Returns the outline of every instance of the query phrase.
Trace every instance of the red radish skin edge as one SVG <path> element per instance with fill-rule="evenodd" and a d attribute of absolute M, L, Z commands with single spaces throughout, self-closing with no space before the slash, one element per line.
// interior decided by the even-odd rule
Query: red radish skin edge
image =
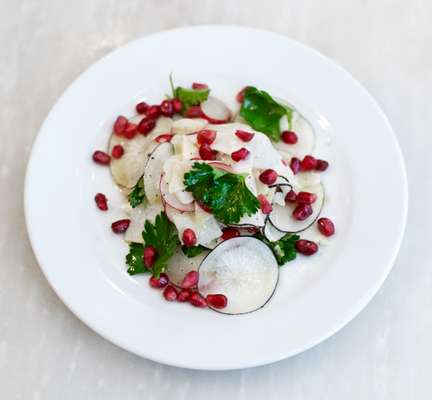
<path fill-rule="evenodd" d="M 181 212 L 194 211 L 194 203 L 186 204 L 180 202 L 175 196 L 170 193 L 166 192 L 166 183 L 164 179 L 164 172 L 161 176 L 159 184 L 159 191 L 163 204 L 165 213 L 167 205 L 172 208 L 176 210 Z"/>

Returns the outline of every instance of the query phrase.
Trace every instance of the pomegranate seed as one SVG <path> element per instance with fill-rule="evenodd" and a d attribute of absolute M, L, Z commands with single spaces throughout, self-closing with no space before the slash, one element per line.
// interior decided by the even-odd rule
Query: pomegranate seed
<path fill-rule="evenodd" d="M 290 167 L 294 174 L 295 176 L 300 170 L 301 166 L 301 162 L 298 158 L 294 157 L 291 159 L 290 166 Z"/>
<path fill-rule="evenodd" d="M 127 125 L 125 132 L 124 130 L 123 136 L 127 138 L 127 139 L 131 139 L 134 138 L 137 132 L 137 125 L 133 123 L 128 123 L 128 127 Z"/>
<path fill-rule="evenodd" d="M 315 169 L 317 161 L 313 156 L 307 155 L 306 155 L 301 162 L 301 164 L 300 168 L 302 172 L 306 172 Z"/>
<path fill-rule="evenodd" d="M 183 231 L 182 238 L 184 245 L 188 247 L 195 246 L 197 242 L 197 238 L 195 233 L 192 229 L 188 228 Z"/>
<path fill-rule="evenodd" d="M 270 202 L 268 200 L 265 195 L 261 194 L 257 196 L 258 202 L 259 200 L 261 210 L 265 215 L 269 214 L 272 210 L 272 206 Z"/>
<path fill-rule="evenodd" d="M 150 133 L 154 128 L 156 124 L 155 120 L 150 118 L 148 118 L 146 117 L 141 120 L 137 127 L 138 132 L 144 135 L 146 135 Z"/>
<path fill-rule="evenodd" d="M 281 138 L 284 143 L 289 144 L 293 144 L 297 143 L 298 139 L 297 135 L 295 132 L 291 131 L 283 131 L 281 135 Z"/>
<path fill-rule="evenodd" d="M 189 300 L 190 304 L 194 305 L 193 306 L 202 308 L 207 306 L 207 302 L 206 299 L 197 292 L 195 292 L 190 295 Z"/>
<path fill-rule="evenodd" d="M 151 268 L 153 265 L 156 258 L 157 253 L 155 248 L 151 246 L 146 246 L 144 249 L 144 255 L 143 257 L 144 261 L 144 265 L 149 268 Z"/>
<path fill-rule="evenodd" d="M 252 133 L 242 130 L 236 130 L 235 134 L 238 138 L 244 142 L 248 142 L 252 140 L 254 136 L 254 133 Z"/>
<path fill-rule="evenodd" d="M 206 296 L 206 300 L 208 305 L 214 308 L 219 309 L 225 308 L 227 306 L 228 300 L 226 296 L 222 294 L 210 294 Z"/>
<path fill-rule="evenodd" d="M 98 150 L 94 152 L 92 156 L 94 162 L 101 165 L 109 165 L 111 160 L 111 157 L 106 153 Z"/>
<path fill-rule="evenodd" d="M 213 143 L 216 138 L 216 131 L 208 129 L 204 129 L 204 130 L 199 131 L 197 135 L 197 143 L 200 145 L 204 144 L 208 144 L 209 145 Z"/>
<path fill-rule="evenodd" d="M 328 162 L 324 160 L 319 159 L 315 161 L 317 162 L 316 163 L 315 170 L 320 171 L 324 171 L 328 169 L 329 163 Z"/>
<path fill-rule="evenodd" d="M 122 219 L 112 223 L 111 228 L 114 233 L 119 234 L 123 233 L 128 229 L 130 222 L 130 220 L 128 219 Z"/>
<path fill-rule="evenodd" d="M 111 153 L 113 158 L 118 159 L 120 159 L 123 155 L 124 154 L 124 150 L 123 146 L 119 145 L 115 145 L 113 148 Z"/>
<path fill-rule="evenodd" d="M 203 113 L 200 106 L 192 106 L 188 108 L 185 113 L 185 117 L 190 118 L 204 118 Z"/>
<path fill-rule="evenodd" d="M 126 117 L 122 116 L 118 116 L 114 124 L 114 129 L 113 127 L 115 134 L 116 134 L 120 136 L 124 133 L 126 128 L 128 124 L 128 120 Z"/>
<path fill-rule="evenodd" d="M 216 160 L 217 151 L 212 150 L 210 146 L 206 144 L 204 144 L 199 147 L 199 154 L 202 160 Z"/>
<path fill-rule="evenodd" d="M 318 246 L 315 242 L 307 240 L 302 239 L 297 241 L 296 240 L 295 246 L 298 252 L 304 255 L 309 256 L 317 252 L 318 250 Z"/>
<path fill-rule="evenodd" d="M 297 203 L 300 204 L 306 204 L 310 205 L 314 203 L 317 199 L 317 195 L 313 193 L 307 192 L 299 192 L 297 195 Z"/>
<path fill-rule="evenodd" d="M 164 290 L 163 293 L 164 298 L 168 301 L 173 301 L 177 299 L 177 290 L 171 285 L 167 285 Z"/>
<path fill-rule="evenodd" d="M 160 105 L 151 105 L 148 109 L 146 115 L 147 117 L 152 119 L 156 119 L 160 116 L 162 112 L 161 107 Z"/>
<path fill-rule="evenodd" d="M 171 117 L 174 113 L 174 108 L 171 100 L 164 100 L 163 102 L 162 100 L 160 107 L 162 115 L 169 117 Z"/>
<path fill-rule="evenodd" d="M 297 196 L 294 190 L 291 189 L 286 195 L 285 198 L 285 202 L 292 203 L 296 202 L 297 198 Z"/>
<path fill-rule="evenodd" d="M 317 222 L 319 231 L 325 236 L 332 236 L 335 232 L 335 228 L 334 224 L 329 218 L 323 217 L 319 218 Z"/>
<path fill-rule="evenodd" d="M 182 111 L 183 105 L 180 99 L 174 98 L 172 101 L 173 109 L 175 113 L 180 113 Z"/>
<path fill-rule="evenodd" d="M 237 162 L 245 159 L 249 154 L 250 153 L 248 149 L 244 148 L 242 148 L 238 150 L 231 153 L 231 158 L 235 161 Z"/>
<path fill-rule="evenodd" d="M 185 302 L 188 301 L 189 297 L 190 297 L 191 293 L 190 291 L 186 289 L 182 289 L 178 294 L 177 297 L 177 301 L 181 302 Z"/>
<path fill-rule="evenodd" d="M 208 85 L 206 84 L 194 82 L 192 84 L 192 89 L 197 90 L 201 90 L 208 89 Z"/>
<path fill-rule="evenodd" d="M 151 287 L 159 289 L 164 287 L 168 284 L 169 280 L 168 276 L 164 273 L 161 273 L 159 278 L 157 278 L 153 276 L 149 279 L 149 283 Z"/>
<path fill-rule="evenodd" d="M 263 183 L 267 185 L 270 185 L 276 182 L 278 176 L 276 171 L 272 169 L 268 169 L 264 171 L 259 175 L 259 180 Z"/>
<path fill-rule="evenodd" d="M 311 215 L 312 215 L 313 211 L 312 207 L 308 204 L 299 204 L 293 211 L 292 213 L 293 217 L 297 220 L 302 221 L 306 219 Z"/>
<path fill-rule="evenodd" d="M 149 105 L 145 102 L 141 102 L 136 105 L 136 110 L 138 114 L 144 114 L 148 111 L 149 107 Z"/>
<path fill-rule="evenodd" d="M 243 103 L 246 89 L 246 87 L 244 88 L 240 91 L 238 93 L 236 96 L 236 99 L 238 103 Z"/>
<path fill-rule="evenodd" d="M 174 135 L 172 134 L 162 134 L 158 136 L 157 136 L 154 140 L 159 143 L 170 142 L 172 139 Z"/>
<path fill-rule="evenodd" d="M 97 193 L 95 196 L 95 202 L 98 208 L 103 211 L 107 211 L 108 210 L 107 199 L 105 195 L 101 193 Z"/>
<path fill-rule="evenodd" d="M 236 237 L 240 236 L 240 232 L 238 229 L 230 227 L 229 227 L 222 229 L 222 231 L 223 233 L 221 237 L 223 240 L 227 240 Z"/>
<path fill-rule="evenodd" d="M 197 284 L 199 280 L 199 273 L 196 271 L 189 271 L 185 276 L 180 286 L 184 289 L 189 289 L 197 285 Z"/>

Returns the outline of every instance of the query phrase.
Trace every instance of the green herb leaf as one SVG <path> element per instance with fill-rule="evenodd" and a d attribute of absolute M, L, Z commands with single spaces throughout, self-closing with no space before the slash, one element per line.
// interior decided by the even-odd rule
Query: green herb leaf
<path fill-rule="evenodd" d="M 201 245 L 188 247 L 188 246 L 183 245 L 182 248 L 183 253 L 189 258 L 192 258 L 197 256 L 207 249 L 203 246 Z"/>
<path fill-rule="evenodd" d="M 130 266 L 127 271 L 130 275 L 133 275 L 141 273 L 151 272 L 144 264 L 143 258 L 144 246 L 139 243 L 129 243 L 129 252 L 126 256 L 126 264 Z"/>
<path fill-rule="evenodd" d="M 184 175 L 184 182 L 187 191 L 191 192 L 196 201 L 201 202 L 211 209 L 216 219 L 226 224 L 237 223 L 245 215 L 253 215 L 259 210 L 259 202 L 255 196 L 250 192 L 245 183 L 245 176 L 216 170 L 209 165 L 204 163 L 194 163 L 192 170 Z"/>
<path fill-rule="evenodd" d="M 190 106 L 198 105 L 208 99 L 208 97 L 210 92 L 210 88 L 197 90 L 195 89 L 189 89 L 178 87 L 174 91 L 174 97 L 180 99 L 183 105 L 183 111 L 187 110 Z"/>
<path fill-rule="evenodd" d="M 136 184 L 133 189 L 129 194 L 128 196 L 128 200 L 132 208 L 136 207 L 144 202 L 145 198 L 144 186 L 143 177 L 141 177 Z"/>
<path fill-rule="evenodd" d="M 266 237 L 261 234 L 258 234 L 254 236 L 263 242 L 268 245 L 273 252 L 280 267 L 286 263 L 295 259 L 297 254 L 297 251 L 295 247 L 295 242 L 300 239 L 300 236 L 288 234 L 283 237 L 279 240 L 274 242 L 270 242 Z"/>
<path fill-rule="evenodd" d="M 282 116 L 286 115 L 288 119 L 289 123 L 291 123 L 293 109 L 278 103 L 265 91 L 261 91 L 254 87 L 247 87 L 245 91 L 244 98 L 240 111 L 240 115 L 246 120 L 253 129 L 265 133 L 271 139 L 276 142 L 280 141 L 280 128 L 279 124 Z"/>

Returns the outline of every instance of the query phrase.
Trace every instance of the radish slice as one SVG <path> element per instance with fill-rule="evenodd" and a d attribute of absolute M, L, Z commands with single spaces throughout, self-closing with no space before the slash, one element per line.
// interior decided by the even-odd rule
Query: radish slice
<path fill-rule="evenodd" d="M 223 162 L 217 161 L 212 161 L 207 163 L 217 169 L 227 172 L 232 173 L 234 173 L 234 171 L 232 167 L 230 165 Z"/>
<path fill-rule="evenodd" d="M 201 104 L 201 109 L 203 114 L 208 121 L 213 124 L 220 124 L 227 123 L 231 118 L 231 113 L 227 106 L 223 102 L 218 99 L 213 97 L 209 97 L 208 99 Z"/>
<path fill-rule="evenodd" d="M 197 119 L 185 118 L 181 118 L 183 119 L 176 120 L 173 124 L 172 129 L 172 133 L 175 134 L 187 134 L 199 131 L 206 127 L 208 123 L 205 119 L 195 118 Z"/>
<path fill-rule="evenodd" d="M 146 197 L 150 204 L 155 204 L 161 201 L 160 194 L 160 179 L 163 172 L 163 167 L 166 160 L 172 155 L 173 151 L 173 146 L 168 142 L 158 144 L 158 145 L 150 155 L 144 171 L 144 189 Z"/>
<path fill-rule="evenodd" d="M 266 223 L 263 229 L 263 233 L 264 235 L 268 240 L 272 242 L 280 240 L 282 237 L 286 235 L 286 233 L 278 230 L 272 225 L 269 219 L 267 219 Z"/>
<path fill-rule="evenodd" d="M 162 205 L 158 204 L 151 206 L 145 206 L 141 205 L 135 208 L 131 208 L 128 212 L 130 221 L 131 221 L 129 227 L 126 232 L 124 238 L 128 242 L 143 243 L 142 232 L 144 228 L 145 221 L 148 220 L 153 224 L 154 224 L 156 216 L 163 211 Z"/>
<path fill-rule="evenodd" d="M 210 251 L 205 251 L 195 257 L 191 258 L 186 257 L 182 250 L 178 248 L 172 258 L 169 260 L 166 272 L 168 276 L 171 283 L 175 285 L 180 287 L 183 279 L 186 274 L 191 271 L 197 271 L 202 261 Z"/>
<path fill-rule="evenodd" d="M 287 233 L 296 233 L 304 231 L 312 225 L 320 215 L 324 202 L 325 196 L 324 189 L 322 184 L 304 188 L 301 190 L 317 194 L 317 200 L 312 204 L 313 214 L 303 221 L 299 221 L 293 218 L 292 213 L 296 205 L 287 203 L 284 207 L 277 204 L 273 204 L 273 210 L 269 215 L 268 219 L 277 230 Z"/>
<path fill-rule="evenodd" d="M 228 304 L 224 309 L 216 310 L 226 314 L 242 314 L 254 311 L 264 306 L 272 296 L 277 285 L 279 269 L 275 258 L 269 247 L 256 238 L 250 237 L 237 237 L 222 242 L 211 251 L 199 266 L 200 279 L 198 285 L 199 292 L 204 296 L 211 294 L 224 294 L 228 299 Z"/>
<path fill-rule="evenodd" d="M 160 181 L 160 193 L 164 202 L 175 209 L 183 212 L 188 211 L 194 211 L 195 207 L 196 206 L 192 203 L 188 204 L 181 203 L 176 196 L 170 193 L 169 192 L 168 187 L 168 183 L 165 178 L 165 174 L 162 174 Z"/>

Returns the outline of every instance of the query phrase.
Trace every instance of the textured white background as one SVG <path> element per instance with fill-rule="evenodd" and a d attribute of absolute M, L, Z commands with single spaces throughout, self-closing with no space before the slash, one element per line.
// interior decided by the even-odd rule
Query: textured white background
<path fill-rule="evenodd" d="M 432 27 L 432 2 L 428 0 L 295 0 L 194 0 L 73 0 L 0 0 L 0 368 L 0 399 L 6 399 L 214 399 L 405 399 L 430 399 L 432 395 L 432 278 L 430 248 L 432 241 L 432 162 L 428 150 L 432 145 Z M 25 231 L 22 202 L 24 172 L 31 145 L 46 114 L 69 83 L 89 65 L 111 50 L 137 37 L 168 28 L 204 23 L 241 24 L 280 32 L 315 48 L 334 59 L 360 80 L 379 102 L 394 127 L 405 157 L 410 185 L 410 208 L 407 231 L 396 265 L 379 293 L 365 311 L 338 334 L 319 346 L 297 357 L 269 366 L 247 370 L 215 373 L 183 370 L 156 364 L 123 351 L 96 335 L 71 314 L 51 290 L 35 261 Z"/>

